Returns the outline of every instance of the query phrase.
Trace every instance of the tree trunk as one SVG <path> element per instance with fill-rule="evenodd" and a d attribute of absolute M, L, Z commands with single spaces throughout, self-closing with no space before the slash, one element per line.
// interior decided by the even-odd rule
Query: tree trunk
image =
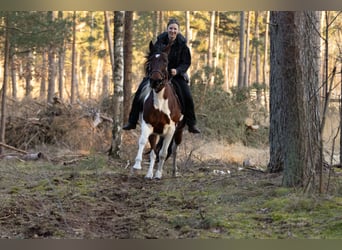
<path fill-rule="evenodd" d="M 42 62 L 41 73 L 40 90 L 40 99 L 43 100 L 46 94 L 46 88 L 47 70 L 47 52 L 44 50 L 42 54 Z"/>
<path fill-rule="evenodd" d="M 56 49 L 54 44 L 52 44 L 49 46 L 48 57 L 48 85 L 47 102 L 52 102 L 55 94 L 55 87 L 56 67 Z M 54 20 L 54 15 L 52 11 L 48 11 L 48 21 L 50 21 L 50 22 Z"/>
<path fill-rule="evenodd" d="M 229 91 L 230 88 L 229 79 L 230 72 L 229 67 L 229 41 L 227 41 L 227 42 L 223 47 L 224 51 L 225 49 L 225 53 L 224 60 L 225 58 L 224 65 L 224 85 L 226 86 L 225 90 L 228 91 Z"/>
<path fill-rule="evenodd" d="M 241 89 L 244 87 L 244 47 L 245 21 L 245 13 L 246 12 L 242 11 L 240 13 L 240 35 L 239 42 L 240 40 L 239 54 L 239 58 L 238 77 L 238 88 Z"/>
<path fill-rule="evenodd" d="M 10 44 L 10 40 L 9 35 L 10 37 L 9 26 L 9 14 L 10 13 L 6 12 L 5 23 L 5 39 L 4 58 L 5 56 L 4 62 L 3 83 L 2 90 L 1 111 L 1 124 L 0 137 L 0 141 L 1 143 L 5 143 L 6 119 L 6 112 L 7 114 L 6 105 L 6 100 L 8 76 L 9 68 L 9 64 Z M 2 148 L 0 145 L 0 154 L 2 154 Z"/>
<path fill-rule="evenodd" d="M 340 58 L 340 94 L 341 92 L 340 97 L 340 164 L 342 164 L 342 55 Z"/>
<path fill-rule="evenodd" d="M 208 62 L 207 66 L 212 68 L 213 66 L 213 53 L 214 41 L 215 23 L 215 19 L 216 15 L 215 11 L 213 11 L 211 12 L 210 21 L 210 27 L 208 45 L 208 53 L 207 51 L 208 57 Z"/>
<path fill-rule="evenodd" d="M 88 99 L 92 99 L 93 91 L 94 76 L 93 61 L 94 53 L 93 44 L 93 40 L 90 39 L 88 42 L 89 42 L 89 56 L 88 71 L 88 75 L 86 80 L 88 85 Z M 91 20 L 90 29 L 90 37 L 93 37 L 94 21 L 94 14 L 92 11 L 89 13 Z"/>
<path fill-rule="evenodd" d="M 109 16 L 107 11 L 104 12 L 105 18 L 105 34 L 108 42 L 109 56 L 110 54 L 111 69 L 113 77 L 114 77 L 115 71 L 114 55 L 113 40 L 110 31 L 110 23 Z"/>
<path fill-rule="evenodd" d="M 125 21 L 124 44 L 124 82 L 123 89 L 124 93 L 123 114 L 124 112 L 123 119 L 125 121 L 129 120 L 128 119 L 131 102 L 130 98 L 132 94 L 132 72 L 133 50 L 133 16 L 133 12 L 131 11 L 126 11 L 125 14 Z"/>
<path fill-rule="evenodd" d="M 318 88 L 319 82 L 319 38 L 316 32 L 319 25 L 319 12 L 309 11 L 303 12 L 271 12 L 271 51 L 270 106 L 270 159 L 269 170 L 274 173 L 284 168 L 283 185 L 288 187 L 301 186 L 309 187 L 313 188 L 315 186 L 316 174 L 322 161 L 320 154 L 320 142 L 321 138 L 320 129 Z"/>
<path fill-rule="evenodd" d="M 75 103 L 76 95 L 76 80 L 77 76 L 76 67 L 76 11 L 74 11 L 73 13 L 73 17 L 72 36 L 72 55 L 71 74 L 71 88 L 70 99 L 70 103 L 73 104 Z"/>
<path fill-rule="evenodd" d="M 270 11 L 266 11 L 266 19 L 265 24 L 266 22 L 265 36 L 264 40 L 265 40 L 264 48 L 264 52 L 263 69 L 263 82 L 265 85 L 264 91 L 264 95 L 265 107 L 267 111 L 269 109 L 268 102 L 267 94 L 266 89 L 267 89 L 266 86 L 268 86 L 268 83 L 266 75 L 267 75 L 267 67 L 268 63 L 267 62 L 268 54 L 269 28 L 269 19 Z"/>
<path fill-rule="evenodd" d="M 187 42 L 188 48 L 189 46 L 190 51 L 192 51 L 192 35 L 190 25 L 190 11 L 185 11 L 185 16 L 186 30 L 185 34 Z M 191 71 L 192 67 L 190 67 L 187 72 L 188 72 L 189 77 L 191 77 Z"/>
<path fill-rule="evenodd" d="M 58 91 L 59 97 L 62 101 L 63 100 L 63 96 L 64 80 L 64 72 L 65 56 L 65 52 L 66 50 L 64 42 L 60 45 L 60 47 L 58 53 Z M 58 11 L 58 17 L 59 19 L 63 19 L 63 13 L 62 11 Z"/>
<path fill-rule="evenodd" d="M 115 11 L 114 14 L 114 70 L 115 68 L 114 77 L 114 85 L 113 108 L 114 113 L 113 118 L 112 141 L 111 147 L 109 151 L 109 155 L 114 158 L 119 158 L 122 138 L 122 131 L 121 127 L 123 119 L 122 118 L 122 114 L 123 102 L 122 104 L 123 96 L 123 77 L 124 73 L 123 69 L 124 65 L 123 48 L 124 33 L 123 29 L 124 25 L 124 11 Z"/>
<path fill-rule="evenodd" d="M 25 84 L 26 82 L 25 89 L 25 96 L 27 97 L 31 96 L 32 86 L 31 87 L 32 74 L 33 68 L 32 70 L 33 60 L 33 55 L 31 51 L 29 51 L 26 59 L 27 59 L 26 63 L 25 76 Z"/>
<path fill-rule="evenodd" d="M 255 44 L 254 42 L 255 48 L 255 70 L 255 82 L 259 85 L 261 84 L 259 75 L 260 71 L 260 62 L 259 43 L 259 21 L 258 23 L 259 16 L 259 12 L 257 11 L 255 11 Z M 261 89 L 260 87 L 261 86 L 257 87 L 257 93 L 256 91 L 257 96 L 257 100 L 259 104 L 261 101 Z"/>
<path fill-rule="evenodd" d="M 247 11 L 247 20 L 246 35 L 245 40 L 246 38 L 245 56 L 245 63 L 244 61 L 245 66 L 244 87 L 248 87 L 249 85 L 249 44 L 250 26 L 250 13 L 251 12 Z"/>
<path fill-rule="evenodd" d="M 56 57 L 55 48 L 52 46 L 51 45 L 48 54 L 48 91 L 47 100 L 48 102 L 52 102 L 55 92 L 55 85 L 56 67 Z"/>
<path fill-rule="evenodd" d="M 10 57 L 11 69 L 11 74 L 12 90 L 12 98 L 16 100 L 17 98 L 17 72 L 16 57 L 13 53 Z"/>
<path fill-rule="evenodd" d="M 63 94 L 64 72 L 64 66 L 65 52 L 64 48 L 59 52 L 58 61 L 58 87 L 59 97 L 62 101 L 63 99 Z"/>

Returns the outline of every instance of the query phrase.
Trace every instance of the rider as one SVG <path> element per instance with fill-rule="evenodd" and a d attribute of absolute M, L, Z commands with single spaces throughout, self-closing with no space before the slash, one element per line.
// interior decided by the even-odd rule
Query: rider
<path fill-rule="evenodd" d="M 185 121 L 188 126 L 188 131 L 191 133 L 200 133 L 200 130 L 196 126 L 196 119 L 193 100 L 190 89 L 188 84 L 189 80 L 186 72 L 191 64 L 191 57 L 190 50 L 187 45 L 185 37 L 179 31 L 180 26 L 178 21 L 172 17 L 167 24 L 167 31 L 158 36 L 155 45 L 160 46 L 160 45 L 165 46 L 172 43 L 168 58 L 169 62 L 168 64 L 169 74 L 172 78 L 172 82 L 175 88 L 175 90 L 180 100 Z M 139 118 L 139 114 L 143 108 L 143 104 L 140 99 L 140 95 L 143 88 L 148 82 L 148 77 L 145 77 L 139 86 L 134 97 L 128 123 L 122 128 L 125 130 L 135 129 Z"/>

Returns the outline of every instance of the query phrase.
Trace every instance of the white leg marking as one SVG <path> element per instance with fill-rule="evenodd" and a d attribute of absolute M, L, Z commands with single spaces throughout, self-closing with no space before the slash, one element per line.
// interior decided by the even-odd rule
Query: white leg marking
<path fill-rule="evenodd" d="M 145 178 L 150 179 L 154 178 L 153 177 L 153 171 L 155 163 L 156 155 L 154 151 L 152 150 L 150 153 L 150 163 L 148 171 L 145 177 Z"/>
<path fill-rule="evenodd" d="M 167 155 L 169 145 L 171 141 L 175 130 L 175 126 L 170 126 L 164 138 L 163 144 L 161 149 L 159 153 L 159 161 L 158 168 L 155 174 L 155 178 L 160 179 L 161 179 L 163 170 L 163 166 L 165 162 L 165 159 Z"/>
<path fill-rule="evenodd" d="M 143 151 L 148 140 L 148 136 L 152 133 L 152 128 L 143 121 L 141 127 L 141 134 L 139 140 L 139 147 L 138 151 L 133 168 L 136 169 L 140 170 L 142 167 L 141 168 L 142 157 Z"/>

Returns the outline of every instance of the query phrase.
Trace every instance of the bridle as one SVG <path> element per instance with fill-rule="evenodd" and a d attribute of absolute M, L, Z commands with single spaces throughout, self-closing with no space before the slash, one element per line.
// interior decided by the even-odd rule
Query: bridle
<path fill-rule="evenodd" d="M 150 83 L 152 88 L 154 88 L 156 92 L 158 92 L 163 88 L 165 83 L 168 79 L 167 68 L 166 70 L 166 74 L 161 70 L 157 69 L 159 70 L 152 70 L 149 74 Z M 154 73 L 158 73 L 159 74 L 161 78 L 159 79 L 153 79 L 152 76 Z"/>

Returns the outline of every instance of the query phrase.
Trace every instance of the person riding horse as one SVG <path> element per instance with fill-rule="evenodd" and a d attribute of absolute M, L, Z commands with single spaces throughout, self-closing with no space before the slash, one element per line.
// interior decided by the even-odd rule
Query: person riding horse
<path fill-rule="evenodd" d="M 181 103 L 182 108 L 182 112 L 184 115 L 185 121 L 188 126 L 188 131 L 191 133 L 200 133 L 200 130 L 196 126 L 196 117 L 194 109 L 194 103 L 188 83 L 188 78 L 187 71 L 191 64 L 191 56 L 189 47 L 187 46 L 185 37 L 180 33 L 179 28 L 180 27 L 179 22 L 175 19 L 170 19 L 167 25 L 167 31 L 159 35 L 155 44 L 156 47 L 164 47 L 171 43 L 171 48 L 168 57 L 168 72 L 170 76 L 177 95 Z M 138 121 L 140 112 L 143 110 L 143 102 L 140 95 L 145 85 L 148 84 L 148 77 L 145 77 L 138 87 L 133 100 L 128 122 L 123 128 L 125 130 L 135 129 Z"/>

